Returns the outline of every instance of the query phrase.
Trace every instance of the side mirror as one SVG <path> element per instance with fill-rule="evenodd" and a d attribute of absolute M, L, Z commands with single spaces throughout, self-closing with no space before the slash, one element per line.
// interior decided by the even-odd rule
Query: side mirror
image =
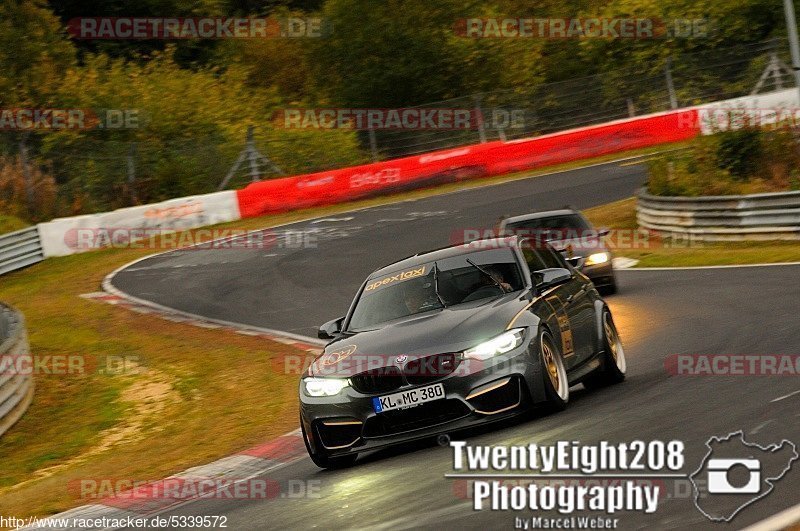
<path fill-rule="evenodd" d="M 571 266 L 576 267 L 577 267 L 581 259 L 581 257 L 574 257 L 570 258 L 565 258 L 565 259 Z"/>
<path fill-rule="evenodd" d="M 335 339 L 337 335 L 341 334 L 344 317 L 340 317 L 340 318 L 329 321 L 324 324 L 319 328 L 318 333 L 318 338 L 321 339 L 328 340 Z"/>
<path fill-rule="evenodd" d="M 534 272 L 534 276 L 537 282 L 536 285 L 537 289 L 541 290 L 567 282 L 572 278 L 572 274 L 569 270 L 562 268 L 549 268 Z"/>
<path fill-rule="evenodd" d="M 610 233 L 610 229 L 606 228 L 601 228 L 603 229 L 598 230 L 598 236 L 600 237 L 604 237 L 609 235 Z"/>

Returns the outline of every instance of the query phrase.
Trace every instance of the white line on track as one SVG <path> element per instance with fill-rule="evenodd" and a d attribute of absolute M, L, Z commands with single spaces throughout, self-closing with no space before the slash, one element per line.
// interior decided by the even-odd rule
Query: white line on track
<path fill-rule="evenodd" d="M 150 255 L 133 261 L 120 267 L 105 277 L 102 283 L 103 290 L 107 292 L 137 304 L 170 314 L 175 314 L 197 320 L 206 321 L 241 330 L 253 331 L 285 338 L 307 343 L 314 345 L 322 346 L 327 343 L 317 338 L 293 333 L 217 319 L 169 307 L 147 300 L 136 297 L 114 287 L 111 281 L 116 274 L 126 268 L 156 255 Z"/>
<path fill-rule="evenodd" d="M 459 519 L 469 516 L 472 512 L 473 502 L 464 502 L 459 504 L 448 506 L 432 511 L 426 511 L 425 513 L 413 517 L 411 522 L 408 516 L 404 516 L 391 521 L 385 522 L 368 527 L 359 529 L 364 531 L 369 530 L 388 530 L 397 531 L 407 529 L 417 529 L 422 526 L 431 525 L 442 526 L 443 522 L 451 520 L 455 517 Z"/>
<path fill-rule="evenodd" d="M 783 529 L 787 529 L 790 525 L 800 522 L 800 503 L 771 517 L 756 523 L 742 530 L 745 531 L 778 531 Z"/>
<path fill-rule="evenodd" d="M 800 262 L 778 262 L 776 263 L 740 264 L 724 265 L 698 266 L 672 267 L 637 267 L 622 269 L 624 271 L 664 271 L 687 270 L 707 270 L 720 269 L 741 268 L 764 267 L 791 266 L 800 266 Z"/>
<path fill-rule="evenodd" d="M 798 390 L 785 395 L 771 400 L 771 403 L 777 402 L 785 399 L 800 393 L 800 390 Z"/>

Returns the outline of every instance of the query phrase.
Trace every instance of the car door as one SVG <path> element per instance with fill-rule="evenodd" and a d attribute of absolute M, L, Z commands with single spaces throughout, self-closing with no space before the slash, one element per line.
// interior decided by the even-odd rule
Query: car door
<path fill-rule="evenodd" d="M 542 295 L 555 314 L 559 325 L 562 347 L 566 368 L 569 369 L 579 364 L 593 354 L 593 316 L 594 312 L 590 297 L 585 290 L 585 284 L 573 273 L 573 279 L 548 290 Z M 541 244 L 523 247 L 523 253 L 532 272 L 540 269 L 551 268 L 571 269 L 566 263 L 562 256 L 548 245 Z"/>
<path fill-rule="evenodd" d="M 554 314 L 557 321 L 558 330 L 554 331 L 556 340 L 560 339 L 562 355 L 564 359 L 567 370 L 576 363 L 576 354 L 572 320 L 568 312 L 568 306 L 566 302 L 572 293 L 572 282 L 566 282 L 547 289 L 540 294 Z M 563 267 L 560 265 L 555 265 L 550 257 L 543 253 L 540 245 L 526 242 L 521 247 L 526 261 L 532 275 L 537 271 L 553 267 Z"/>
<path fill-rule="evenodd" d="M 594 346 L 593 342 L 595 322 L 594 316 L 595 312 L 593 302 L 587 290 L 589 284 L 583 280 L 580 274 L 573 270 L 573 279 L 565 284 L 563 292 L 566 297 L 561 301 L 565 306 L 572 330 L 575 354 L 573 362 L 570 366 L 581 363 L 593 355 Z M 553 264 L 549 267 L 560 267 L 568 269 L 572 269 L 561 254 L 548 245 L 542 251 L 543 257 L 546 263 Z"/>

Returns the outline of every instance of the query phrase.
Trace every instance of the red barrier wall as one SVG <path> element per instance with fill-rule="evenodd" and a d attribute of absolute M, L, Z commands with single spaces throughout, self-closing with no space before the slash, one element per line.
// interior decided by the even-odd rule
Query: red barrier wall
<path fill-rule="evenodd" d="M 338 203 L 375 195 L 443 183 L 503 174 L 589 158 L 612 153 L 689 139 L 700 134 L 696 108 L 650 115 L 505 143 L 499 141 L 466 146 L 359 166 L 257 182 L 237 191 L 240 213 L 243 218 L 325 204 Z"/>

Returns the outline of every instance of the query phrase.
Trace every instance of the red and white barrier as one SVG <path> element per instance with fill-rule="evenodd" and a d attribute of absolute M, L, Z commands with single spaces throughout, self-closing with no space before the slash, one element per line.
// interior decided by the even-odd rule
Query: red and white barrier
<path fill-rule="evenodd" d="M 685 140 L 721 129 L 720 118 L 727 110 L 744 109 L 756 110 L 789 108 L 796 109 L 800 104 L 796 88 L 765 94 L 738 98 L 682 109 L 641 116 L 509 142 L 494 141 L 358 166 L 257 182 L 239 190 L 175 199 L 156 204 L 122 209 L 107 213 L 58 219 L 39 225 L 45 257 L 58 256 L 86 250 L 86 246 L 69 241 L 70 235 L 81 229 L 124 227 L 142 229 L 181 230 L 267 214 L 347 201 L 426 186 L 504 174 Z"/>
<path fill-rule="evenodd" d="M 116 231 L 129 237 L 133 229 L 145 232 L 157 229 L 166 231 L 191 229 L 241 219 L 236 194 L 233 190 L 215 193 L 173 199 L 158 203 L 115 210 L 111 212 L 55 219 L 49 222 L 39 224 L 38 229 L 44 257 L 68 255 L 104 246 L 103 235 L 113 235 Z M 76 241 L 84 234 L 99 236 L 87 241 Z M 111 245 L 115 242 L 105 242 L 105 245 Z"/>
<path fill-rule="evenodd" d="M 700 132 L 696 109 L 688 109 L 644 116 L 509 142 L 498 141 L 473 145 L 359 166 L 259 182 L 237 191 L 239 209 L 243 218 L 313 206 L 343 202 L 374 195 L 448 182 L 485 177 L 589 158 L 612 153 L 683 140 L 697 136 Z"/>

